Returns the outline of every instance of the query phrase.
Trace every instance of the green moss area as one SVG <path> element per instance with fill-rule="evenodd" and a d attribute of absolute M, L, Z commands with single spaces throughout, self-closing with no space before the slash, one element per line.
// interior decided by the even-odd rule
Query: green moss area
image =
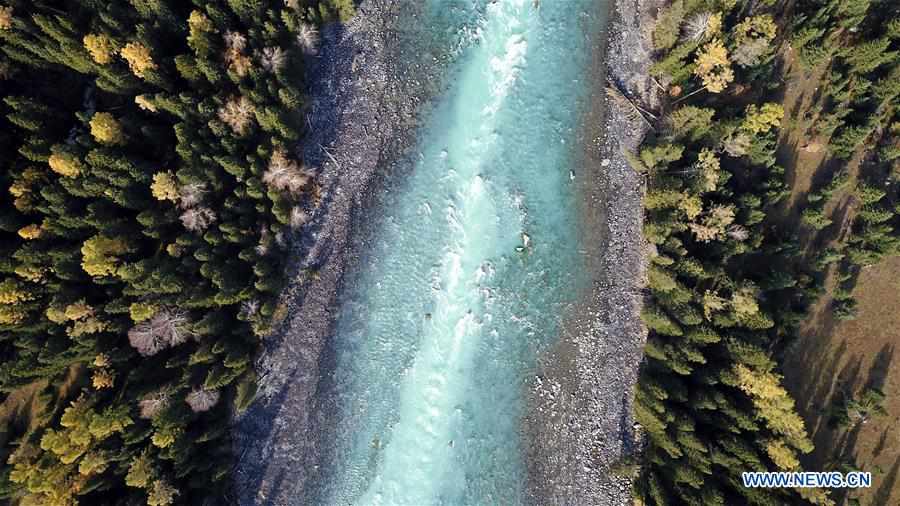
<path fill-rule="evenodd" d="M 649 290 L 643 317 L 650 331 L 635 413 L 646 432 L 648 443 L 636 494 L 645 504 L 825 504 L 846 499 L 888 505 L 896 476 L 896 454 L 887 454 L 889 434 L 872 426 L 895 411 L 889 390 L 893 383 L 891 313 L 881 309 L 898 303 L 868 272 L 892 272 L 898 250 L 897 186 L 900 122 L 897 112 L 900 77 L 900 6 L 886 0 L 758 2 L 751 7 L 735 1 L 677 1 L 662 11 L 654 41 L 661 53 L 651 73 L 668 92 L 653 131 L 632 164 L 647 177 L 645 236 L 649 243 Z M 876 484 L 871 490 L 851 491 L 745 489 L 740 482 L 741 471 L 814 470 L 872 470 Z M 861 334 L 882 327 L 867 344 Z"/>
<path fill-rule="evenodd" d="M 317 51 L 319 24 L 353 15 L 352 2 L 241 0 L 202 1 L 4 0 L 0 5 L 0 183 L 4 196 L 0 201 L 0 435 L 0 498 L 23 505 L 190 504 L 227 499 L 231 465 L 229 426 L 232 415 L 252 402 L 256 388 L 252 362 L 261 338 L 276 326 L 288 234 L 300 234 L 321 199 L 315 171 L 293 153 L 305 130 L 303 60 Z"/>

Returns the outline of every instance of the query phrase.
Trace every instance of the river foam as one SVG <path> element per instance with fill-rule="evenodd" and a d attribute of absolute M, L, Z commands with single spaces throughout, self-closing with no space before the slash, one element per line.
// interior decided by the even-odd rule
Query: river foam
<path fill-rule="evenodd" d="M 371 225 L 376 239 L 346 289 L 332 345 L 336 359 L 330 382 L 339 407 L 332 432 L 332 458 L 323 473 L 318 494 L 321 504 L 396 505 L 519 504 L 524 502 L 526 469 L 520 427 L 527 379 L 534 371 L 536 356 L 557 338 L 563 317 L 586 279 L 578 255 L 577 193 L 570 179 L 577 143 L 571 142 L 587 89 L 585 68 L 588 56 L 581 30 L 589 16 L 591 1 L 541 2 L 514 0 L 454 3 L 451 9 L 440 9 L 446 2 L 431 0 L 428 20 L 435 32 L 454 30 L 443 56 L 449 60 L 447 84 L 417 135 L 417 150 L 402 178 L 391 180 Z"/>

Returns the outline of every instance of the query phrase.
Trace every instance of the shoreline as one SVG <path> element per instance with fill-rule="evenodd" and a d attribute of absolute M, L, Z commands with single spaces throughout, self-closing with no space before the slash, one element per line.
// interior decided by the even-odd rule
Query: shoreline
<path fill-rule="evenodd" d="M 311 130 L 300 146 L 304 161 L 319 168 L 324 201 L 299 239 L 290 244 L 288 276 L 281 300 L 287 313 L 275 331 L 264 339 L 262 351 L 255 366 L 260 378 L 257 397 L 247 411 L 235 418 L 233 449 L 238 458 L 233 475 L 237 504 L 308 504 L 326 451 L 322 438 L 331 403 L 322 394 L 327 370 L 329 339 L 337 314 L 336 301 L 366 239 L 353 234 L 370 205 L 382 175 L 376 171 L 397 158 L 408 141 L 418 105 L 415 94 L 404 89 L 404 83 L 397 79 L 398 33 L 392 29 L 400 16 L 398 0 L 368 0 L 358 7 L 357 15 L 346 24 L 333 23 L 323 29 L 319 63 L 312 65 L 308 87 L 313 110 L 307 116 Z"/>
<path fill-rule="evenodd" d="M 645 269 L 642 230 L 642 183 L 622 152 L 637 149 L 648 127 L 632 120 L 607 102 L 606 79 L 616 82 L 626 94 L 653 104 L 655 91 L 648 76 L 651 48 L 647 32 L 660 0 L 609 0 L 606 27 L 594 36 L 590 77 L 593 89 L 584 114 L 580 139 L 584 150 L 577 164 L 576 181 L 581 196 L 582 236 L 586 267 L 592 277 L 590 285 L 566 318 L 558 344 L 541 357 L 540 375 L 533 379 L 523 429 L 531 446 L 526 449 L 529 473 L 527 490 L 531 503 L 543 505 L 631 505 L 632 476 L 612 472 L 613 465 L 639 451 L 632 418 L 633 390 L 642 360 L 647 331 L 640 320 L 641 294 Z"/>
<path fill-rule="evenodd" d="M 260 376 L 258 397 L 247 411 L 234 420 L 233 450 L 238 457 L 234 474 L 236 503 L 279 505 L 314 503 L 314 486 L 330 458 L 327 439 L 336 407 L 328 395 L 331 362 L 330 337 L 338 312 L 335 305 L 341 291 L 358 269 L 359 255 L 371 239 L 362 223 L 376 202 L 386 173 L 411 145 L 420 106 L 428 92 L 415 88 L 420 82 L 405 83 L 398 73 L 402 50 L 396 25 L 402 14 L 397 0 L 366 0 L 350 23 L 329 25 L 323 32 L 322 60 L 311 68 L 309 87 L 314 105 L 309 115 L 311 131 L 301 146 L 305 162 L 322 168 L 323 203 L 298 241 L 291 245 L 288 280 L 281 298 L 288 315 L 266 339 L 255 367 Z M 607 28 L 593 35 L 590 73 L 593 90 L 587 93 L 578 139 L 584 150 L 576 161 L 580 212 L 584 223 L 582 245 L 604 245 L 589 252 L 585 262 L 594 279 L 566 318 L 559 344 L 539 361 L 540 376 L 525 385 L 527 402 L 522 422 L 527 470 L 526 497 L 537 505 L 630 504 L 630 480 L 614 479 L 607 470 L 619 457 L 632 451 L 631 399 L 646 335 L 639 317 L 643 268 L 640 182 L 618 147 L 633 149 L 643 136 L 644 125 L 633 123 L 616 111 L 607 111 L 605 88 L 607 71 L 628 93 L 653 94 L 646 73 L 649 56 L 637 57 L 638 63 L 622 60 L 644 39 L 637 13 L 659 0 L 609 0 Z"/>

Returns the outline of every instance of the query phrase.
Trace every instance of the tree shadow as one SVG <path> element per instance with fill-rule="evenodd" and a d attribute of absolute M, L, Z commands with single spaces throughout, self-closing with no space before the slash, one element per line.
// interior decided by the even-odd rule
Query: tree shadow
<path fill-rule="evenodd" d="M 284 480 L 284 469 L 280 470 L 276 475 L 275 479 L 267 482 L 269 467 L 272 463 L 265 455 L 272 450 L 258 442 L 278 439 L 278 433 L 282 431 L 277 424 L 278 416 L 288 398 L 289 388 L 282 388 L 275 396 L 268 400 L 258 399 L 238 421 L 239 430 L 234 431 L 234 448 L 240 450 L 233 473 L 235 480 L 235 492 L 239 504 L 271 504 L 271 501 L 260 503 L 261 495 L 268 491 L 277 491 Z M 239 462 L 256 462 L 255 466 L 238 465 Z"/>
<path fill-rule="evenodd" d="M 834 447 L 833 453 L 834 457 L 833 460 L 839 462 L 856 462 L 855 447 L 858 441 L 864 425 L 861 423 L 857 423 L 850 430 L 846 432 L 839 438 L 837 443 Z"/>
<path fill-rule="evenodd" d="M 839 372 L 834 383 L 825 380 L 816 394 L 816 402 L 813 412 L 809 414 L 806 420 L 814 445 L 814 450 L 811 455 L 813 462 L 825 462 L 832 461 L 836 458 L 846 458 L 852 451 L 856 443 L 860 426 L 855 426 L 848 432 L 843 433 L 835 442 L 836 436 L 842 430 L 834 422 L 832 418 L 834 405 L 845 395 L 850 395 L 859 378 L 861 369 L 861 358 L 857 356 L 850 359 Z"/>
<path fill-rule="evenodd" d="M 890 502 L 894 486 L 900 473 L 900 456 L 894 462 L 890 470 L 885 476 L 878 490 L 876 491 L 870 504 L 873 506 L 889 506 L 897 502 Z"/>
<path fill-rule="evenodd" d="M 878 442 L 873 450 L 873 458 L 878 457 L 884 450 L 887 446 L 888 436 L 891 431 L 890 427 L 885 427 L 881 434 Z"/>
<path fill-rule="evenodd" d="M 810 376 L 807 385 L 798 397 L 806 400 L 805 410 L 821 409 L 832 389 L 833 378 L 837 377 L 838 367 L 848 350 L 847 342 L 843 339 L 829 359 L 825 354 L 828 350 L 827 343 L 823 344 L 819 354 L 804 362 L 804 370 L 809 372 Z"/>
<path fill-rule="evenodd" d="M 843 391 L 848 393 L 853 392 L 859 381 L 862 370 L 862 357 L 858 355 L 854 355 L 843 367 L 837 377 L 837 381 L 836 386 Z"/>
<path fill-rule="evenodd" d="M 832 376 L 834 368 L 847 348 L 846 342 L 842 342 L 842 346 L 834 355 L 830 365 L 831 373 L 819 375 L 821 382 L 815 396 L 814 414 L 808 415 L 806 420 L 815 445 L 814 455 L 817 462 L 855 462 L 855 455 L 863 424 L 857 423 L 848 431 L 841 432 L 841 428 L 834 425 L 831 416 L 835 407 L 840 405 L 846 396 L 851 396 L 860 387 L 882 389 L 885 383 L 894 352 L 894 344 L 885 344 L 877 355 L 863 383 L 862 356 L 854 356 L 843 366 L 836 376 Z M 872 456 L 877 456 L 887 448 L 890 428 L 885 428 Z M 830 377 L 836 377 L 833 385 L 826 380 Z"/>
<path fill-rule="evenodd" d="M 873 388 L 881 391 L 885 384 L 891 365 L 895 347 L 893 343 L 887 343 L 881 349 L 874 359 L 873 364 L 870 370 L 866 384 L 866 388 Z"/>
<path fill-rule="evenodd" d="M 287 314 L 263 343 L 262 357 L 269 357 L 274 363 L 264 367 L 258 357 L 256 366 L 261 390 L 270 385 L 272 390 L 261 392 L 244 413 L 237 415 L 233 421 L 233 448 L 235 464 L 232 472 L 234 504 L 252 504 L 264 506 L 282 506 L 285 492 L 298 488 L 294 485 L 313 471 L 302 464 L 308 443 L 303 435 L 307 424 L 306 414 L 290 408 L 297 403 L 292 385 L 307 381 L 308 372 L 299 366 L 300 347 L 309 346 L 307 342 L 296 342 L 295 322 L 303 322 L 302 315 L 308 311 L 309 284 L 299 280 L 303 269 L 320 270 L 340 246 L 332 237 L 320 233 L 326 230 L 321 219 L 315 219 L 304 228 L 304 233 L 290 238 L 290 262 L 286 267 L 284 298 L 289 301 Z M 307 120 L 308 130 L 301 146 L 296 147 L 306 164 L 315 167 L 324 167 L 329 157 L 325 151 L 337 135 L 340 124 L 341 90 L 334 86 L 331 76 L 338 75 L 334 68 L 338 63 L 347 61 L 347 44 L 342 43 L 346 30 L 341 23 L 331 23 L 322 31 L 323 43 L 320 49 L 321 57 L 309 62 L 306 80 L 312 91 L 310 101 L 312 109 Z M 322 200 L 319 204 L 318 217 L 331 209 L 339 182 L 335 179 L 323 178 Z M 283 379 L 269 384 L 265 378 L 275 368 Z"/>
<path fill-rule="evenodd" d="M 850 198 L 843 198 L 834 203 L 830 213 L 831 225 L 819 232 L 812 243 L 814 250 L 819 250 L 826 247 L 836 240 L 841 238 L 849 233 L 853 217 L 852 211 L 854 210 L 854 199 Z"/>

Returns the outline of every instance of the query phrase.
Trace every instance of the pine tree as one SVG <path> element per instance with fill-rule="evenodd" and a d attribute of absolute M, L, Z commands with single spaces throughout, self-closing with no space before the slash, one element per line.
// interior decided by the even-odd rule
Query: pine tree
<path fill-rule="evenodd" d="M 0 149 L 10 168 L 0 178 L 12 197 L 0 204 L 0 228 L 9 240 L 1 249 L 0 323 L 13 338 L 0 338 L 0 352 L 11 359 L 0 364 L 0 389 L 8 392 L 37 379 L 57 388 L 73 370 L 77 402 L 61 413 L 50 410 L 34 420 L 34 432 L 20 442 L 21 456 L 10 464 L 23 504 L 90 504 L 116 497 L 166 504 L 178 501 L 189 503 L 222 493 L 212 485 L 229 467 L 216 445 L 199 444 L 224 436 L 228 426 L 210 421 L 227 419 L 224 399 L 234 399 L 234 409 L 244 409 L 253 398 L 255 386 L 251 363 L 253 332 L 264 332 L 283 271 L 275 238 L 307 221 L 316 189 L 313 173 L 285 154 L 272 167 L 288 171 L 263 183 L 272 153 L 296 139 L 301 126 L 296 110 L 302 106 L 300 72 L 287 72 L 296 39 L 307 55 L 315 51 L 317 30 L 303 24 L 279 2 L 209 2 L 196 10 L 164 0 L 139 0 L 113 5 L 99 1 L 64 2 L 52 6 L 36 3 L 0 9 L 0 79 L 16 71 L 16 81 L 2 81 L 7 116 L 0 119 Z M 200 334 L 222 338 L 213 345 L 192 339 Z M 135 409 L 143 418 L 135 424 L 127 414 Z M 265 262 L 253 248 L 264 246 Z M 127 335 L 134 346 L 120 346 Z M 171 78 L 173 70 L 187 79 Z"/>

